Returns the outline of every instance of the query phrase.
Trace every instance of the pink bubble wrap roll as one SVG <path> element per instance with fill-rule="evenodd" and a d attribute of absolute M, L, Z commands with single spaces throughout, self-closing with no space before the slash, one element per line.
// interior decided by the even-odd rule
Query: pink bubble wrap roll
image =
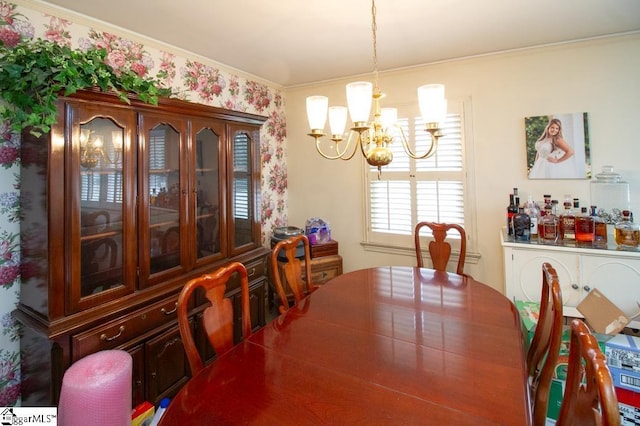
<path fill-rule="evenodd" d="M 58 410 L 58 424 L 62 426 L 84 426 L 88 425 L 99 426 L 130 425 L 132 409 L 132 358 L 128 352 L 120 350 L 105 350 L 90 355 L 75 362 L 64 374 Z"/>

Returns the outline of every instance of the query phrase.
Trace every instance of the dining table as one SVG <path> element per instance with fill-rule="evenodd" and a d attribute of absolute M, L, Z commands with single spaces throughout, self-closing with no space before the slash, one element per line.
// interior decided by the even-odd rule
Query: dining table
<path fill-rule="evenodd" d="M 497 290 L 466 275 L 408 266 L 382 266 L 348 272 L 334 278 L 212 362 L 187 382 L 171 401 L 161 420 L 161 425 L 257 424 L 268 425 L 296 424 L 360 425 L 530 425 L 532 421 L 526 366 L 525 341 L 518 312 L 512 302 Z"/>

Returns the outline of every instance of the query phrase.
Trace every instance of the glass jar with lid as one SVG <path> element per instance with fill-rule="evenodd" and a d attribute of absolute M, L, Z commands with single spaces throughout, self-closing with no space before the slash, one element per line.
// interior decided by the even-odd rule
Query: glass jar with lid
<path fill-rule="evenodd" d="M 602 172 L 596 175 L 594 180 L 590 182 L 591 204 L 598 206 L 598 215 L 604 219 L 607 223 L 614 224 L 620 220 L 622 211 L 630 209 L 630 195 L 629 184 L 623 181 L 620 174 L 614 172 L 614 167 L 609 165 L 602 166 Z"/>

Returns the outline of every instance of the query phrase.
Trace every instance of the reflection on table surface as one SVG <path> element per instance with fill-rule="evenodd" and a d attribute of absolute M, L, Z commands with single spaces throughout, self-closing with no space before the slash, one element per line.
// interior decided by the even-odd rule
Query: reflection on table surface
<path fill-rule="evenodd" d="M 248 423 L 401 424 L 407 423 L 456 424 L 530 424 L 523 342 L 518 315 L 510 301 L 497 291 L 470 278 L 449 273 L 410 267 L 381 267 L 352 272 L 336 277 L 310 296 L 214 362 L 188 383 L 174 399 L 162 424 Z"/>

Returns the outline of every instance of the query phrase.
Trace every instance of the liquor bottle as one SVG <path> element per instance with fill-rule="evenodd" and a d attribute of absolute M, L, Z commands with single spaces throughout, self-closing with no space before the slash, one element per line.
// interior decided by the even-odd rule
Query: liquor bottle
<path fill-rule="evenodd" d="M 530 241 L 531 225 L 531 220 L 529 216 L 524 211 L 523 207 L 518 207 L 518 213 L 515 214 L 512 219 L 513 227 L 513 234 L 516 241 Z"/>
<path fill-rule="evenodd" d="M 637 248 L 638 246 L 640 237 L 639 226 L 630 220 L 631 214 L 629 210 L 623 210 L 621 220 L 615 224 L 614 233 L 616 242 L 619 248 Z"/>
<path fill-rule="evenodd" d="M 529 195 L 527 201 L 524 205 L 524 211 L 530 218 L 530 235 L 531 239 L 537 238 L 538 228 L 538 222 L 540 215 L 540 209 L 537 203 L 533 199 L 532 195 Z"/>
<path fill-rule="evenodd" d="M 592 216 L 588 214 L 586 207 L 582 207 L 579 215 L 576 215 L 575 220 L 575 231 L 576 245 L 583 247 L 588 246 L 586 247 L 592 246 L 595 236 L 594 220 Z"/>
<path fill-rule="evenodd" d="M 544 201 L 541 208 L 540 209 L 540 216 L 542 216 L 546 213 L 546 209 L 545 211 L 547 205 L 551 208 L 552 208 L 551 201 L 551 195 L 549 194 L 545 194 L 543 197 Z"/>
<path fill-rule="evenodd" d="M 514 188 L 516 191 L 514 198 L 516 209 L 515 213 L 512 215 L 510 225 L 512 229 L 512 233 L 515 237 L 514 229 L 515 231 L 514 223 L 514 221 L 513 223 L 515 217 L 518 213 L 521 206 L 520 202 L 520 198 L 517 194 L 517 190 L 518 189 Z"/>
<path fill-rule="evenodd" d="M 514 193 L 510 194 L 509 197 L 510 202 L 507 208 L 507 223 L 508 235 L 511 236 L 513 235 L 513 228 L 512 221 L 513 215 L 517 214 L 518 208 L 515 199 L 517 192 L 517 188 L 514 188 Z"/>
<path fill-rule="evenodd" d="M 560 220 L 560 238 L 565 242 L 575 242 L 575 214 L 572 209 L 572 201 L 571 196 L 565 195 L 565 199 L 563 205 L 564 209 L 559 218 Z"/>
<path fill-rule="evenodd" d="M 559 218 L 555 215 L 551 204 L 547 204 L 545 207 L 545 214 L 541 216 L 538 222 L 538 242 L 542 244 L 557 244 L 559 241 Z"/>
<path fill-rule="evenodd" d="M 591 207 L 591 215 L 593 219 L 594 223 L 594 236 L 593 247 L 598 248 L 607 248 L 607 226 L 605 220 L 597 214 L 597 208 L 595 205 Z"/>

